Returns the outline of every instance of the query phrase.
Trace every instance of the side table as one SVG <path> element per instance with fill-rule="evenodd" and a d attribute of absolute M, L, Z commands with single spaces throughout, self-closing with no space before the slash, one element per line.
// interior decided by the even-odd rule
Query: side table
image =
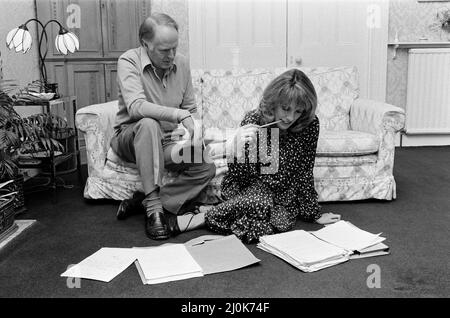
<path fill-rule="evenodd" d="M 19 160 L 19 168 L 24 169 L 47 169 L 48 172 L 42 172 L 40 173 L 49 175 L 48 182 L 42 185 L 38 185 L 35 187 L 43 187 L 42 191 L 49 188 L 53 190 L 53 197 L 56 201 L 56 192 L 57 188 L 56 179 L 58 175 L 71 173 L 77 170 L 78 174 L 78 179 L 81 180 L 81 169 L 80 150 L 78 136 L 78 132 L 75 126 L 75 116 L 77 108 L 77 104 L 76 96 L 70 96 L 48 101 L 42 101 L 41 105 L 30 105 L 22 106 L 22 109 L 16 110 L 23 116 L 28 116 L 32 114 L 24 114 L 24 111 L 29 111 L 33 108 L 38 108 L 38 113 L 43 112 L 59 116 L 67 121 L 67 135 L 53 135 L 56 131 L 53 127 L 53 120 L 50 125 L 50 130 L 52 134 L 52 138 L 60 141 L 65 140 L 65 152 L 61 153 L 56 151 L 53 143 L 49 143 L 49 151 L 44 154 L 31 156 L 31 160 Z M 63 163 L 67 162 L 70 160 L 75 160 L 73 168 L 57 172 L 57 167 Z M 73 139 L 73 144 L 69 143 Z"/>

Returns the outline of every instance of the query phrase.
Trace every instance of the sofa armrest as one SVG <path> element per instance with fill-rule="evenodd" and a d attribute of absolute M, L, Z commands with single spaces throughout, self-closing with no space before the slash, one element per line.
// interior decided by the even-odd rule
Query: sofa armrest
<path fill-rule="evenodd" d="M 365 99 L 356 99 L 350 110 L 350 121 L 351 129 L 371 133 L 377 135 L 380 141 L 377 158 L 376 166 L 373 173 L 378 177 L 387 176 L 392 176 L 393 171 L 395 148 L 395 134 L 401 130 L 405 124 L 405 114 L 404 110 L 398 107 L 388 104 Z"/>
<path fill-rule="evenodd" d="M 89 176 L 98 176 L 103 169 L 108 151 L 110 146 L 109 144 L 113 133 L 113 128 L 118 108 L 118 100 L 101 104 L 97 104 L 84 107 L 78 110 L 76 114 L 76 127 L 83 133 L 85 141 L 88 165 L 88 170 Z"/>
<path fill-rule="evenodd" d="M 350 123 L 351 129 L 375 134 L 380 137 L 383 137 L 385 131 L 396 133 L 405 127 L 405 111 L 401 108 L 385 103 L 367 99 L 356 99 L 353 104 L 350 110 Z"/>

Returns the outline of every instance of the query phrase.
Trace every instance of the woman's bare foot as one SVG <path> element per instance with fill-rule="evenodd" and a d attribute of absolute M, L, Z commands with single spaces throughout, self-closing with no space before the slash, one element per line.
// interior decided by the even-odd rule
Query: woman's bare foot
<path fill-rule="evenodd" d="M 210 210 L 210 209 L 214 207 L 213 205 L 203 205 L 198 207 L 198 211 L 201 213 L 205 213 Z"/>

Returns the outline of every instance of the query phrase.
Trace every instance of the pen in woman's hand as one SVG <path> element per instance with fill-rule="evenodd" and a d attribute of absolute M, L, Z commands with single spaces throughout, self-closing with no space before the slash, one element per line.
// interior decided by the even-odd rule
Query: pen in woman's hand
<path fill-rule="evenodd" d="M 278 123 L 282 121 L 283 120 L 280 120 L 270 123 L 259 126 L 259 128 L 262 128 L 270 126 Z"/>

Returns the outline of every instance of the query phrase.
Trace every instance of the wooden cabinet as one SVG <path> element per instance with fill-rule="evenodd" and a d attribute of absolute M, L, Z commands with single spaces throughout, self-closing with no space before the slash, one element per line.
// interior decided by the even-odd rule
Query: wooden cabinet
<path fill-rule="evenodd" d="M 117 58 L 127 50 L 139 46 L 138 32 L 141 22 L 150 15 L 151 0 L 36 0 L 38 19 L 44 23 L 52 19 L 56 19 L 65 27 L 79 37 L 80 51 L 64 56 L 57 52 L 53 42 L 59 30 L 58 26 L 54 22 L 46 28 L 49 40 L 46 64 L 49 81 L 58 83 L 60 93 L 64 96 L 73 95 L 78 97 L 77 105 L 78 109 L 91 104 L 104 102 L 117 99 L 117 86 L 116 82 L 117 64 Z"/>
<path fill-rule="evenodd" d="M 77 109 L 90 105 L 117 99 L 118 90 L 116 81 L 118 57 L 129 49 L 139 47 L 138 33 L 139 27 L 143 20 L 151 14 L 151 0 L 36 0 L 37 17 L 43 24 L 54 18 L 66 28 L 78 36 L 80 44 L 80 51 L 65 56 L 57 52 L 54 44 L 54 40 L 59 31 L 59 27 L 54 23 L 49 24 L 46 29 L 48 37 L 46 65 L 49 82 L 58 83 L 60 96 L 77 96 Z M 82 161 L 84 164 L 84 141 L 81 137 L 80 144 Z"/>

